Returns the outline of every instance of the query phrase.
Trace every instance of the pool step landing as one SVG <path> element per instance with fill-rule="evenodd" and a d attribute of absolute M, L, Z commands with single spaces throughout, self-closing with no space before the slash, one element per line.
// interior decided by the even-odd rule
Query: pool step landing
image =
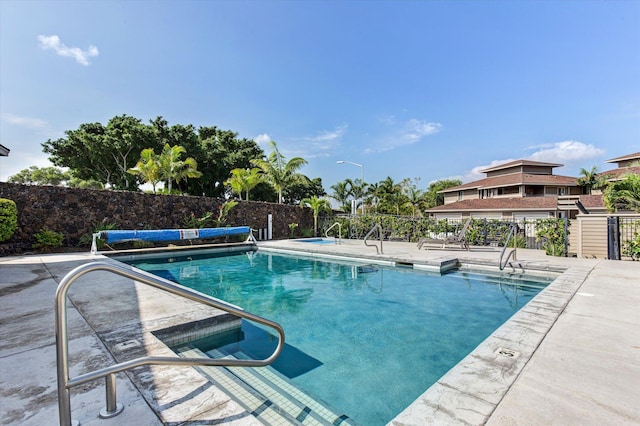
<path fill-rule="evenodd" d="M 345 425 L 357 425 L 348 416 L 339 414 L 325 403 L 318 401 L 300 390 L 289 382 L 270 367 L 201 367 L 196 367 L 205 377 L 224 390 L 261 422 L 268 425 L 306 425 L 310 426 Z M 208 357 L 205 353 L 196 348 L 185 346 L 176 351 L 183 357 Z M 217 350 L 212 350 L 208 352 L 214 358 L 224 358 L 251 359 L 245 354 L 237 352 L 234 356 L 225 354 Z"/>

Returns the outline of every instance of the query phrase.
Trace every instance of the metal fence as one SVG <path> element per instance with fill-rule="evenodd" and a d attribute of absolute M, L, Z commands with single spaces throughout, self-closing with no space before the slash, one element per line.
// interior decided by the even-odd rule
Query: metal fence
<path fill-rule="evenodd" d="M 620 260 L 624 257 L 628 257 L 634 260 L 640 260 L 640 218 L 627 216 L 611 216 L 607 218 L 607 247 L 608 259 L 616 260 Z"/>
<path fill-rule="evenodd" d="M 336 223 L 340 223 L 342 232 L 341 238 L 362 239 L 374 225 L 378 224 L 383 228 L 384 239 L 409 242 L 416 242 L 423 238 L 444 238 L 458 232 L 467 219 L 438 219 L 426 217 L 413 217 L 375 214 L 355 215 L 345 215 L 326 215 L 321 222 L 320 229 L 323 236 L 326 230 Z M 511 227 L 514 223 L 518 225 L 517 243 L 520 248 L 545 249 L 549 254 L 559 256 L 566 256 L 568 252 L 568 246 L 569 224 L 567 219 L 523 219 L 513 221 L 484 219 L 472 219 L 465 236 L 470 245 L 477 246 L 503 246 Z M 329 236 L 338 236 L 338 226 L 329 231 Z"/>

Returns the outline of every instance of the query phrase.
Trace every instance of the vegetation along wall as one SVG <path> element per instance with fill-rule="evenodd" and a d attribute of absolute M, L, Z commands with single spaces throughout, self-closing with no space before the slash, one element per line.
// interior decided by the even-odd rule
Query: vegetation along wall
<path fill-rule="evenodd" d="M 173 229 L 186 228 L 185 224 L 191 216 L 198 218 L 211 212 L 216 219 L 224 199 L 219 198 L 191 196 L 159 195 L 125 191 L 79 189 L 56 186 L 23 185 L 0 182 L 0 198 L 14 200 L 18 210 L 18 228 L 12 237 L 0 244 L 0 255 L 9 255 L 31 251 L 35 241 L 34 234 L 44 229 L 62 233 L 64 237 L 63 244 L 65 248 L 77 247 L 79 251 L 89 250 L 89 245 L 80 246 L 83 237 L 94 232 L 102 224 L 115 224 L 118 229 Z M 225 226 L 249 226 L 255 229 L 267 229 L 268 215 L 272 214 L 273 240 L 290 237 L 290 223 L 298 223 L 297 232 L 313 228 L 313 217 L 310 209 L 296 206 L 262 202 L 241 201 L 229 212 Z"/>

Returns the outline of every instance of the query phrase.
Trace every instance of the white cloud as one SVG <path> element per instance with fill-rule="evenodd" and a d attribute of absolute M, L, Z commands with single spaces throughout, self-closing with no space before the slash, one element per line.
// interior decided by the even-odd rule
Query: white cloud
<path fill-rule="evenodd" d="M 255 137 L 254 140 L 258 145 L 265 146 L 271 141 L 271 137 L 268 134 L 264 133 Z"/>
<path fill-rule="evenodd" d="M 481 172 L 488 168 L 514 161 L 516 159 L 505 159 L 503 160 L 494 160 L 490 162 L 490 164 L 485 165 L 477 166 L 466 172 L 460 179 L 465 183 L 483 179 L 486 177 L 486 173 Z"/>
<path fill-rule="evenodd" d="M 2 121 L 11 124 L 32 129 L 44 129 L 49 128 L 49 123 L 43 120 L 36 118 L 20 116 L 8 113 L 2 113 L 0 117 Z"/>
<path fill-rule="evenodd" d="M 341 142 L 342 138 L 348 129 L 348 125 L 345 124 L 337 126 L 331 130 L 321 130 L 318 134 L 311 136 L 305 136 L 298 139 L 303 143 L 296 143 L 296 148 L 288 151 L 294 156 L 299 156 L 306 159 L 324 157 L 328 157 L 335 154 L 336 151 Z"/>
<path fill-rule="evenodd" d="M 90 45 L 88 49 L 84 50 L 77 47 L 69 47 L 62 43 L 57 35 L 46 36 L 44 35 L 38 35 L 37 38 L 39 42 L 39 46 L 44 50 L 50 49 L 55 51 L 58 55 L 73 58 L 82 65 L 87 66 L 90 64 L 88 58 L 98 56 L 99 52 L 96 46 Z"/>
<path fill-rule="evenodd" d="M 330 131 L 324 130 L 318 135 L 310 137 L 303 138 L 304 140 L 315 143 L 330 142 L 334 141 L 339 139 L 345 134 L 348 127 L 347 125 L 341 125 Z"/>
<path fill-rule="evenodd" d="M 386 120 L 383 124 L 387 124 L 390 129 L 380 137 L 377 143 L 372 147 L 365 150 L 365 152 L 382 152 L 392 150 L 400 147 L 417 143 L 424 139 L 427 136 L 435 134 L 441 131 L 442 127 L 440 123 L 426 121 L 413 118 L 405 122 L 398 125 L 392 120 Z"/>
<path fill-rule="evenodd" d="M 536 161 L 560 163 L 566 165 L 572 165 L 596 158 L 601 156 L 606 152 L 598 148 L 593 145 L 571 140 L 557 142 L 553 144 L 534 147 L 532 148 L 542 148 L 527 157 L 528 159 Z"/>
<path fill-rule="evenodd" d="M 582 165 L 585 161 L 594 159 L 603 155 L 605 151 L 592 145 L 583 143 L 578 141 L 569 140 L 548 144 L 538 145 L 529 147 L 528 150 L 536 150 L 531 154 L 520 159 L 526 159 L 534 161 L 557 163 L 567 166 Z M 501 160 L 495 160 L 487 165 L 478 166 L 465 173 L 462 179 L 465 183 L 485 178 L 486 174 L 481 171 L 485 169 L 517 160 L 518 159 L 505 159 Z"/>

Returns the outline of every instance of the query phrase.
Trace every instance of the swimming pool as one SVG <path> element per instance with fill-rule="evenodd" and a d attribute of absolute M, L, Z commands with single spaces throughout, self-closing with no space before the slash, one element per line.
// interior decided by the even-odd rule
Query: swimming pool
<path fill-rule="evenodd" d="M 442 275 L 430 272 L 351 262 L 328 262 L 323 259 L 285 256 L 261 251 L 227 255 L 187 256 L 126 262 L 240 306 L 249 311 L 280 322 L 286 331 L 288 350 L 274 367 L 298 387 L 328 403 L 363 425 L 384 425 L 472 350 L 550 282 L 551 278 L 533 281 L 526 277 L 456 271 Z M 228 343 L 220 349 L 233 353 L 236 349 L 259 357 L 269 344 L 264 330 L 250 324 L 243 324 L 244 341 Z"/>

